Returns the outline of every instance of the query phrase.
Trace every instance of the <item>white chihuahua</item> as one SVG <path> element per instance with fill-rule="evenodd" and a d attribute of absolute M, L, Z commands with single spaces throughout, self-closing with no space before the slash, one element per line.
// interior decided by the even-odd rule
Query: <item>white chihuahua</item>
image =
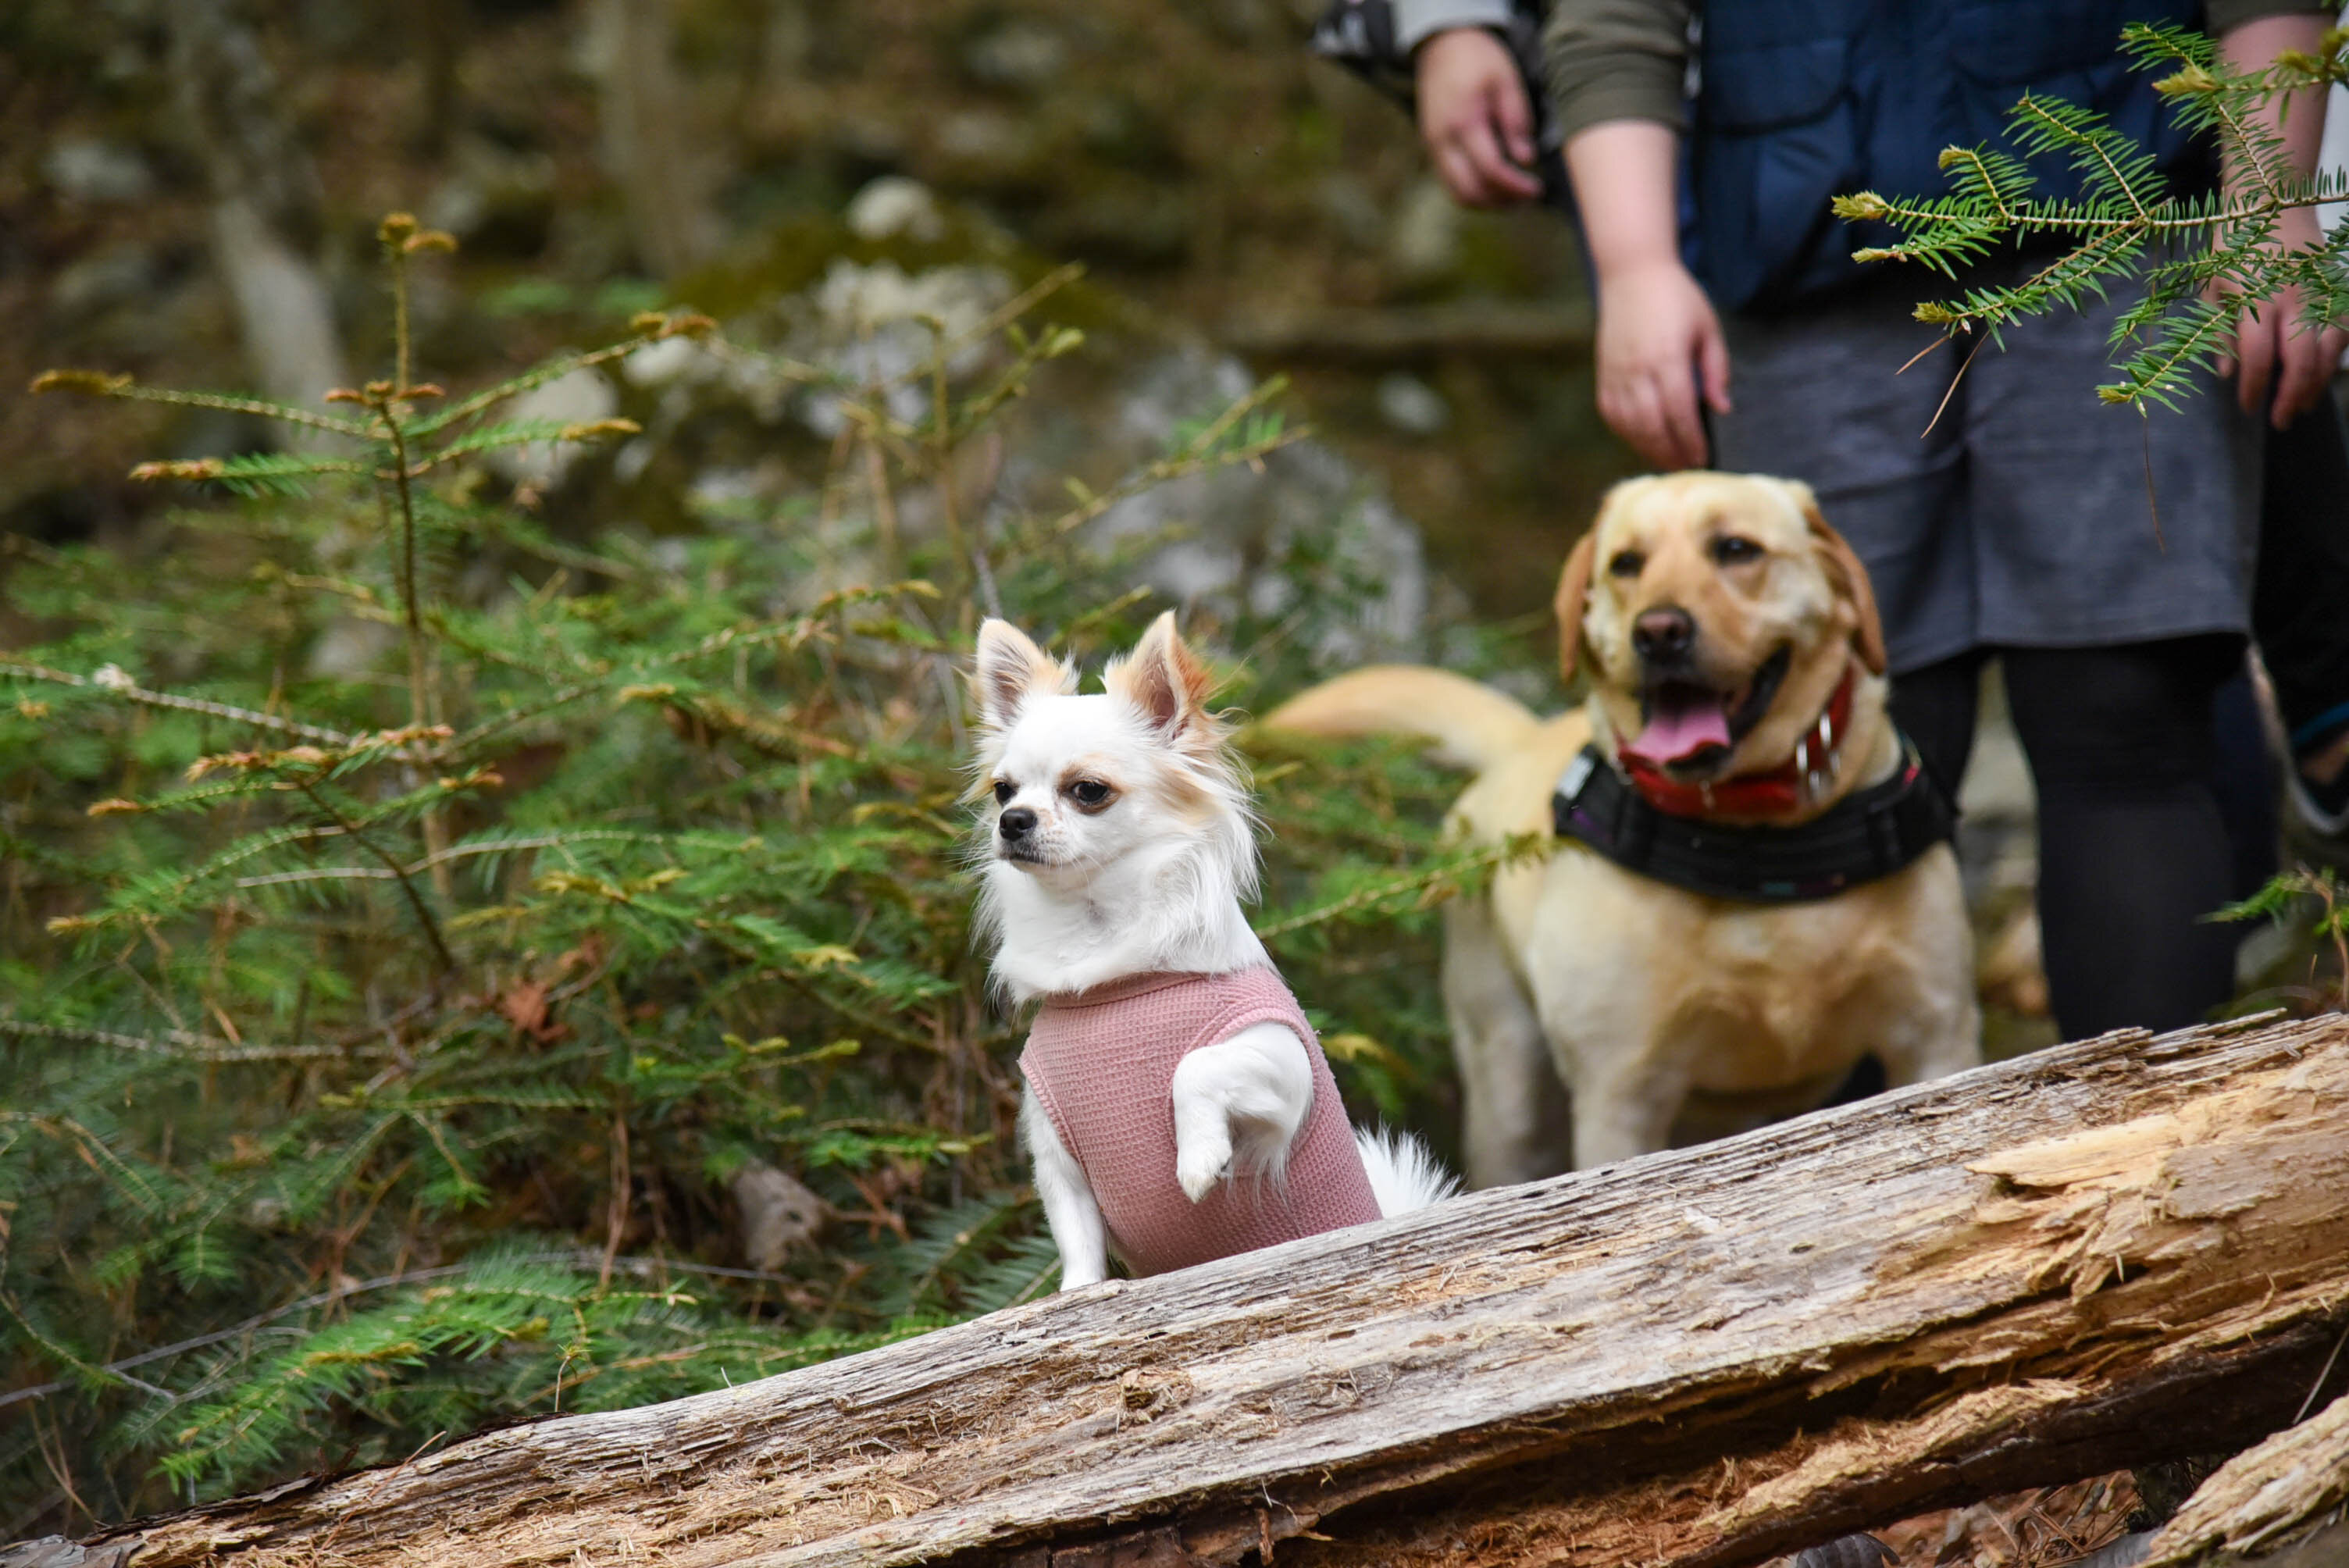
<path fill-rule="evenodd" d="M 1176 633 L 1171 613 L 1157 619 L 1128 657 L 1109 665 L 1103 695 L 1076 696 L 1077 675 L 1000 619 L 985 622 L 978 635 L 975 681 L 984 725 L 976 769 L 988 793 L 978 927 L 996 945 L 993 975 L 1015 1001 L 1044 1000 L 1021 1059 L 1028 1084 L 1020 1124 L 1068 1290 L 1102 1281 L 1111 1247 L 1142 1274 L 1426 1205 L 1456 1189 L 1415 1140 L 1348 1130 L 1325 1057 L 1241 911 L 1257 885 L 1257 852 L 1247 789 L 1225 746 L 1225 728 L 1205 707 L 1209 677 Z"/>

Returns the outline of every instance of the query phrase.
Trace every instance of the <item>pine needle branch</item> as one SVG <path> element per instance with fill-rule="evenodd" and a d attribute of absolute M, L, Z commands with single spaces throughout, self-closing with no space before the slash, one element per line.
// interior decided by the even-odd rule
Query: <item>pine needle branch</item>
<path fill-rule="evenodd" d="M 1856 250 L 1859 262 L 1914 261 L 1954 277 L 1956 264 L 1981 261 L 1997 242 L 2043 233 L 2070 238 L 2072 248 L 2021 282 L 1919 305 L 1917 319 L 1956 331 L 1983 324 L 1992 330 L 2065 304 L 2133 274 L 2147 253 L 2168 256 L 2137 281 L 2143 299 L 2119 317 L 2114 341 L 2151 339 L 2118 367 L 2120 380 L 2096 389 L 2102 401 L 2127 406 L 2174 402 L 2191 390 L 2190 371 L 2213 363 L 2237 311 L 2298 286 L 2310 326 L 2349 320 L 2349 276 L 2334 264 L 2338 242 L 2303 252 L 2281 251 L 2274 240 L 2282 215 L 2342 198 L 2341 180 L 2292 174 L 2283 140 L 2252 114 L 2261 104 L 2349 77 L 2349 29 L 2327 33 L 2321 58 L 2288 54 L 2264 71 L 2227 70 L 2208 37 L 2183 28 L 2131 25 L 2121 45 L 2138 69 L 2174 69 L 2153 86 L 2181 127 L 2214 135 L 2230 180 L 2227 191 L 2209 198 L 2172 191 L 2148 152 L 2128 141 L 2091 110 L 2062 100 L 2024 96 L 2010 116 L 2010 136 L 2024 154 L 2065 156 L 2080 179 L 2082 195 L 2058 200 L 2033 196 L 2030 172 L 2003 152 L 1952 147 L 1940 159 L 1955 189 L 1945 197 L 1889 197 L 1868 191 L 1833 200 L 1837 217 L 1889 225 L 1903 235 L 1898 243 Z M 2247 303 L 2215 311 L 2190 296 L 2212 286 L 2227 289 Z"/>
<path fill-rule="evenodd" d="M 241 707 L 143 688 L 116 666 L 108 665 L 88 677 L 47 667 L 0 652 L 0 671 L 64 686 L 99 688 L 128 701 L 148 706 L 214 717 L 324 744 L 343 747 L 353 746 L 357 738 L 346 733 Z"/>

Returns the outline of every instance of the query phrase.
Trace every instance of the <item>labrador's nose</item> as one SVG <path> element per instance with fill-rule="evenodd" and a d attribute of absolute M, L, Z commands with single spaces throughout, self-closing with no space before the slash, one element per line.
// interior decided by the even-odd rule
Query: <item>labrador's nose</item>
<path fill-rule="evenodd" d="M 1639 656 L 1651 663 L 1671 663 L 1686 656 L 1692 645 L 1696 629 L 1691 614 L 1676 606 L 1647 610 L 1636 617 L 1631 633 L 1632 645 Z"/>
<path fill-rule="evenodd" d="M 1003 811 L 999 818 L 999 832 L 1006 841 L 1017 841 L 1027 836 L 1036 826 L 1037 819 L 1035 811 L 1027 808 L 1012 808 Z"/>

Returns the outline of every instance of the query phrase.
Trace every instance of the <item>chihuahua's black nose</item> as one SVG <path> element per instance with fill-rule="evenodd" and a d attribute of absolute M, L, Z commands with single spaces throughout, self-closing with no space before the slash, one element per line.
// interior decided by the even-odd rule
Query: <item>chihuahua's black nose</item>
<path fill-rule="evenodd" d="M 1016 841 L 1023 838 L 1035 828 L 1037 820 L 1036 813 L 1029 808 L 1013 808 L 1002 811 L 999 820 L 999 830 L 1004 840 Z"/>
<path fill-rule="evenodd" d="M 1648 610 L 1636 616 L 1631 632 L 1631 641 L 1638 656 L 1651 663 L 1671 663 L 1687 656 L 1696 635 L 1694 623 L 1687 612 L 1675 606 Z"/>

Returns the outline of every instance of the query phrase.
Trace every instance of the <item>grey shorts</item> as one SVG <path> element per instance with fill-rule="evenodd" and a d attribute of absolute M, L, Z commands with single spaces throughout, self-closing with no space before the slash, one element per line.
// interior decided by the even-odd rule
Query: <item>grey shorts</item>
<path fill-rule="evenodd" d="M 2023 322 L 1982 346 L 1951 391 L 1974 340 L 1952 340 L 1896 375 L 1938 332 L 1910 317 L 1917 300 L 1957 293 L 1948 281 L 1910 267 L 1806 313 L 1726 321 L 1736 412 L 1713 423 L 1717 467 L 1801 479 L 1815 487 L 1828 521 L 1851 542 L 1872 576 L 1896 674 L 1984 646 L 2095 646 L 2209 632 L 2247 632 L 2260 485 L 2260 427 L 2237 407 L 2231 385 L 2204 374 L 2197 395 L 2145 413 L 2100 403 L 2093 388 L 2116 380 L 2106 334 L 2134 291 Z"/>

